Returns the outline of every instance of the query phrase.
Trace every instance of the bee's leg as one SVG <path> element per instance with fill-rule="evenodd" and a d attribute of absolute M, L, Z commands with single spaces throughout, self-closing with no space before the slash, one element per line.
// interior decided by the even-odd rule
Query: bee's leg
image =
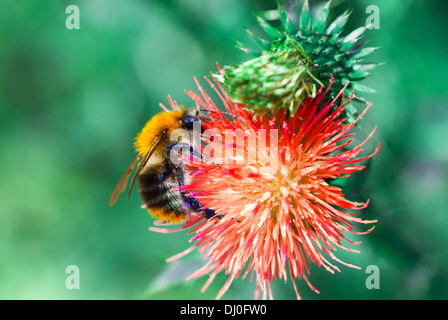
<path fill-rule="evenodd" d="M 201 211 L 203 212 L 202 213 L 208 218 L 216 218 L 220 219 L 224 216 L 220 215 L 217 215 L 214 210 L 210 209 L 205 209 Z"/>
<path fill-rule="evenodd" d="M 202 207 L 201 203 L 195 198 L 193 197 L 188 196 L 184 196 L 185 201 L 186 201 L 191 208 L 196 212 L 200 212 L 204 214 L 207 218 L 217 218 L 221 219 L 223 217 L 220 215 L 216 215 L 215 211 L 211 209 L 201 209 Z"/>
<path fill-rule="evenodd" d="M 186 202 L 187 205 L 191 207 L 192 210 L 196 212 L 200 212 L 204 214 L 207 218 L 217 218 L 221 219 L 223 217 L 220 215 L 216 215 L 215 211 L 211 209 L 202 209 L 202 204 L 196 198 L 189 196 L 184 196 L 184 198 Z"/>
<path fill-rule="evenodd" d="M 195 149 L 194 147 L 189 144 L 185 142 L 179 142 L 166 146 L 166 151 L 169 156 L 171 156 L 171 153 L 173 150 L 182 154 L 184 150 L 188 150 L 189 157 L 190 156 L 192 156 L 197 159 L 200 160 L 202 159 L 202 154 Z"/>
<path fill-rule="evenodd" d="M 190 196 L 184 196 L 185 201 L 188 206 L 192 209 L 192 211 L 198 212 L 200 211 L 202 206 L 200 202 L 195 198 Z"/>
<path fill-rule="evenodd" d="M 184 201 L 184 205 L 190 208 L 192 212 L 198 212 L 203 213 L 205 217 L 210 218 L 217 218 L 221 219 L 223 215 L 216 215 L 215 211 L 211 209 L 202 209 L 202 205 L 195 197 L 187 196 L 183 195 Z M 175 151 L 182 153 L 181 150 L 189 150 L 191 156 L 197 159 L 202 160 L 202 155 L 195 148 L 187 143 L 183 142 L 179 142 L 170 145 L 166 147 L 166 151 L 169 156 L 171 156 L 171 152 L 175 146 Z M 183 166 L 181 163 L 180 165 L 181 169 L 177 170 L 177 178 L 180 185 L 184 185 Z"/>

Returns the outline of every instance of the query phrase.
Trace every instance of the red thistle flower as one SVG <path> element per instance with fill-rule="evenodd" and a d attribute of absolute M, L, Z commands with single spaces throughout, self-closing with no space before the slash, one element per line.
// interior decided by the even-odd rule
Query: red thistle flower
<path fill-rule="evenodd" d="M 283 110 L 269 116 L 256 114 L 233 102 L 216 81 L 218 88 L 206 78 L 220 97 L 226 110 L 222 113 L 198 84 L 202 96 L 191 91 L 187 93 L 194 99 L 199 110 L 207 109 L 208 115 L 202 114 L 206 119 L 203 124 L 205 131 L 202 138 L 206 143 L 202 148 L 204 162 L 189 164 L 192 175 L 190 184 L 182 187 L 185 193 L 195 197 L 207 208 L 214 209 L 218 217 L 209 219 L 199 216 L 190 216 L 180 228 L 174 229 L 150 228 L 160 232 L 169 232 L 194 227 L 190 232 L 195 234 L 191 241 L 195 245 L 167 261 L 172 261 L 198 248 L 209 262 L 188 278 L 198 277 L 209 274 L 209 279 L 203 287 L 203 292 L 219 272 L 224 270 L 230 277 L 219 293 L 217 299 L 225 293 L 235 278 L 251 274 L 251 281 L 255 275 L 257 287 L 254 299 L 259 297 L 259 290 L 263 291 L 263 299 L 272 297 L 271 284 L 276 278 L 285 279 L 291 277 L 297 297 L 301 299 L 294 279 L 303 277 L 312 290 L 318 293 L 308 280 L 310 260 L 332 273 L 339 270 L 328 258 L 353 268 L 357 267 L 339 260 L 332 252 L 339 248 L 352 252 L 358 251 L 342 246 L 341 239 L 356 244 L 345 237 L 344 233 L 362 234 L 369 233 L 374 227 L 365 232 L 354 232 L 352 222 L 367 224 L 377 222 L 364 220 L 345 210 L 365 208 L 369 202 L 359 203 L 347 200 L 339 187 L 328 185 L 331 179 L 344 178 L 365 167 L 355 164 L 376 154 L 379 147 L 370 156 L 358 158 L 364 144 L 374 134 L 375 128 L 364 142 L 349 148 L 354 136 L 350 131 L 369 108 L 368 106 L 357 120 L 349 124 L 339 117 L 350 100 L 345 105 L 342 90 L 340 94 L 342 102 L 335 111 L 331 111 L 337 99 L 321 104 L 327 93 L 321 90 L 316 97 L 307 99 L 293 116 Z M 213 144 L 223 147 L 209 148 Z"/>

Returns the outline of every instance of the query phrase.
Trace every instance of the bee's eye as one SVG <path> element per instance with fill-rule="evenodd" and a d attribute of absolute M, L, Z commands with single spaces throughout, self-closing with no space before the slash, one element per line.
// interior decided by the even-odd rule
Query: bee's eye
<path fill-rule="evenodd" d="M 188 116 L 183 119 L 183 126 L 187 129 L 192 130 L 193 128 L 193 124 L 195 121 L 199 121 L 193 116 Z"/>

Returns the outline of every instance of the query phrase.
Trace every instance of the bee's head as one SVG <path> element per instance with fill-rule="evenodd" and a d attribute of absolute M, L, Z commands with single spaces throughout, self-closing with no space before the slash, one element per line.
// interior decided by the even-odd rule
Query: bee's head
<path fill-rule="evenodd" d="M 189 130 L 193 130 L 194 122 L 198 121 L 198 119 L 196 117 L 187 115 L 182 121 L 182 127 L 185 129 Z"/>
<path fill-rule="evenodd" d="M 184 109 L 184 113 L 182 119 L 182 123 L 181 127 L 184 129 L 189 130 L 193 130 L 194 126 L 194 123 L 199 121 L 199 116 L 197 110 L 193 108 L 189 108 L 191 109 Z"/>
<path fill-rule="evenodd" d="M 172 133 L 179 133 L 174 130 L 180 129 L 184 129 L 191 132 L 195 127 L 195 122 L 199 122 L 199 116 L 197 110 L 194 108 L 185 108 L 181 110 L 174 110 L 170 112 L 163 112 L 156 115 L 148 121 L 137 137 L 135 144 L 136 149 L 143 154 L 147 153 L 155 141 L 161 139 L 160 148 L 167 145 L 168 143 L 172 143 Z"/>

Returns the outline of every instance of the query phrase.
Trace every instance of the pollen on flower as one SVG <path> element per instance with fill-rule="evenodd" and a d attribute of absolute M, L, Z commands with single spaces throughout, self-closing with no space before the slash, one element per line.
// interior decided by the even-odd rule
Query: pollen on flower
<path fill-rule="evenodd" d="M 314 263 L 333 273 L 340 270 L 331 260 L 350 267 L 356 267 L 338 259 L 333 253 L 338 248 L 352 252 L 356 250 L 343 246 L 341 239 L 356 245 L 343 234 L 364 234 L 370 232 L 373 227 L 365 232 L 355 232 L 352 226 L 353 222 L 366 224 L 377 222 L 364 220 L 345 210 L 362 209 L 368 205 L 368 201 L 362 203 L 352 202 L 346 199 L 341 188 L 329 184 L 330 180 L 346 177 L 364 168 L 356 163 L 374 156 L 380 147 L 366 157 L 357 157 L 364 151 L 362 147 L 371 137 L 375 130 L 362 142 L 351 148 L 355 136 L 351 130 L 368 109 L 363 112 L 356 121 L 348 124 L 339 117 L 350 100 L 344 103 L 343 89 L 337 98 L 324 102 L 326 92 L 321 88 L 315 98 L 306 99 L 296 113 L 292 115 L 286 110 L 277 111 L 268 117 L 253 113 L 240 104 L 234 103 L 216 81 L 217 86 L 206 78 L 221 99 L 225 108 L 224 114 L 198 84 L 201 95 L 191 91 L 187 92 L 195 102 L 204 120 L 203 141 L 223 142 L 211 151 L 203 144 L 203 162 L 190 164 L 191 182 L 181 188 L 187 196 L 194 196 L 207 208 L 213 209 L 220 218 L 206 219 L 198 215 L 190 216 L 181 227 L 172 230 L 155 228 L 151 230 L 165 232 L 181 230 L 195 226 L 190 232 L 195 234 L 191 240 L 193 246 L 176 256 L 178 258 L 198 247 L 208 262 L 188 278 L 210 275 L 202 290 L 207 288 L 219 272 L 223 271 L 230 276 L 216 298 L 222 297 L 234 279 L 240 277 L 255 279 L 257 286 L 255 298 L 262 292 L 262 298 L 273 298 L 271 284 L 275 279 L 291 279 L 298 299 L 300 296 L 294 279 L 303 278 L 313 291 L 318 292 L 308 279 L 310 263 Z M 237 131 L 244 132 L 244 139 L 238 140 Z M 233 140 L 224 140 L 225 133 L 232 135 Z M 213 130 L 214 139 L 210 139 L 207 129 Z M 340 97 L 341 102 L 338 107 L 334 107 Z"/>

